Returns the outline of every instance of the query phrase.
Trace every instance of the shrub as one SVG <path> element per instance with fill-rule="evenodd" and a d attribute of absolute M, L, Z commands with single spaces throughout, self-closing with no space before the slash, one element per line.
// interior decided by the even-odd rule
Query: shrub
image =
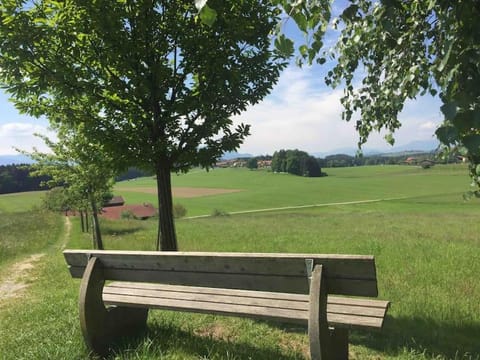
<path fill-rule="evenodd" d="M 184 217 L 187 213 L 187 209 L 181 204 L 175 203 L 177 204 L 173 204 L 173 215 L 176 219 Z"/>
<path fill-rule="evenodd" d="M 211 216 L 217 217 L 220 216 L 229 216 L 229 213 L 223 210 L 215 208 L 212 212 Z"/>
<path fill-rule="evenodd" d="M 125 210 L 121 212 L 121 219 L 137 219 L 137 218 L 134 213 L 130 210 Z"/>

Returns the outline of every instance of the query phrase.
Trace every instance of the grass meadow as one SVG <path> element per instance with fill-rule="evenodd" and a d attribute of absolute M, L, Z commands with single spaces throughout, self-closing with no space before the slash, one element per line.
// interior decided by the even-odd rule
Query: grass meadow
<path fill-rule="evenodd" d="M 469 180 L 464 166 L 437 166 L 428 170 L 403 166 L 327 169 L 328 178 L 311 179 L 242 169 L 220 169 L 209 172 L 197 171 L 173 177 L 174 186 L 242 189 L 236 193 L 175 200 L 187 208 L 188 216 L 209 215 L 216 209 L 229 212 L 308 205 L 332 205 L 176 220 L 179 249 L 196 251 L 285 252 L 375 254 L 380 298 L 392 301 L 384 329 L 380 332 L 353 332 L 350 341 L 350 358 L 355 359 L 480 359 L 480 205 L 477 200 L 463 202 L 462 193 L 468 190 Z M 9 208 L 0 218 L 0 248 L 2 252 L 13 242 L 34 240 L 0 259 L 4 264 L 22 253 L 42 251 L 48 254 L 30 274 L 30 286 L 23 297 L 0 304 L 0 359 L 83 359 L 88 357 L 80 332 L 77 306 L 79 281 L 70 278 L 62 256 L 62 216 L 53 216 L 52 222 L 45 222 L 42 212 L 33 212 L 29 221 L 37 225 L 15 224 L 23 213 L 5 205 L 5 197 L 0 196 L 0 209 Z M 143 336 L 119 344 L 110 359 L 282 359 L 308 359 L 306 329 L 281 324 L 226 317 L 158 311 L 151 311 L 149 318 L 149 331 Z M 153 249 L 156 235 L 156 219 L 146 220 L 101 221 L 106 249 Z M 151 188 L 154 184 L 151 177 L 117 184 L 116 193 L 123 195 L 128 203 L 155 202 L 155 195 L 139 192 L 139 188 Z M 91 243 L 89 234 L 81 234 L 78 219 L 72 219 L 73 227 L 67 246 L 71 248 L 89 248 Z M 25 237 L 30 230 L 39 227 L 51 230 Z M 384 199 L 378 202 L 347 204 L 337 203 Z M 4 275 L 8 266 L 2 265 L 0 271 Z"/>

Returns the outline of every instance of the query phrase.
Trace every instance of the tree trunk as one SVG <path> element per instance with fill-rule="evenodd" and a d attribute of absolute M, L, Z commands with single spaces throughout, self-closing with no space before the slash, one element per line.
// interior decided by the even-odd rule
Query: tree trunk
<path fill-rule="evenodd" d="M 89 231 L 89 220 L 88 211 L 85 211 L 85 216 L 86 230 L 87 234 Z"/>
<path fill-rule="evenodd" d="M 83 210 L 80 210 L 80 214 L 81 226 L 81 230 L 83 234 L 85 231 L 84 213 Z"/>
<path fill-rule="evenodd" d="M 98 217 L 98 210 L 94 199 L 92 197 L 90 200 L 92 211 L 92 223 L 93 221 L 92 227 L 93 225 L 92 233 L 94 238 L 95 244 L 97 249 L 102 250 L 104 249 L 103 244 Z"/>
<path fill-rule="evenodd" d="M 170 166 L 162 166 L 161 164 L 157 166 L 156 172 L 157 182 L 158 203 L 159 211 L 159 222 L 156 249 L 164 251 L 176 251 L 178 250 L 173 214 L 173 206 L 171 184 Z"/>

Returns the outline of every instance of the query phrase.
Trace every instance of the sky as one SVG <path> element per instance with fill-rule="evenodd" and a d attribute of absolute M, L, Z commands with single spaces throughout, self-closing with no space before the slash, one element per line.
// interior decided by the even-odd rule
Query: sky
<path fill-rule="evenodd" d="M 233 118 L 235 124 L 246 123 L 251 125 L 251 134 L 237 152 L 255 155 L 270 154 L 279 149 L 292 149 L 296 148 L 312 153 L 334 153 L 337 149 L 355 148 L 359 138 L 354 128 L 354 121 L 347 123 L 341 119 L 342 108 L 340 101 L 343 90 L 340 88 L 333 90 L 325 85 L 323 81 L 325 74 L 332 64 L 328 62 L 323 66 L 318 65 L 300 68 L 292 64 L 282 73 L 278 82 L 271 93 L 260 103 L 250 107 L 242 114 Z M 0 88 L 0 155 L 10 155 L 17 154 L 15 148 L 30 151 L 35 147 L 42 151 L 48 150 L 41 139 L 35 137 L 33 133 L 41 133 L 55 140 L 55 134 L 48 130 L 48 120 L 38 119 L 19 114 L 4 92 Z M 435 130 L 441 122 L 440 101 L 428 95 L 406 103 L 404 110 L 399 117 L 403 127 L 395 133 L 396 145 L 403 145 L 416 141 L 431 141 Z M 383 138 L 383 134 L 372 134 L 364 148 L 384 151 L 393 150 Z M 325 40 L 326 45 L 332 44 L 335 34 L 329 33 Z M 336 13 L 342 4 L 342 0 L 337 3 Z"/>

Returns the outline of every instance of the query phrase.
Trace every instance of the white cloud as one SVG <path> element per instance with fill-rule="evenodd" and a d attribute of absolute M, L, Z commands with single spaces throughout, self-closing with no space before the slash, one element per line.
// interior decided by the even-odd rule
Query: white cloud
<path fill-rule="evenodd" d="M 427 121 L 427 122 L 420 124 L 419 129 L 423 130 L 427 130 L 430 131 L 435 130 L 438 126 L 438 124 L 436 122 L 432 121 Z"/>
<path fill-rule="evenodd" d="M 319 151 L 323 148 L 331 148 L 343 143 L 355 142 L 355 134 L 353 130 L 353 125 L 341 121 L 341 106 L 339 101 L 341 93 L 337 91 L 324 93 L 315 90 L 312 85 L 316 79 L 311 79 L 312 73 L 306 69 L 302 70 L 296 69 L 287 69 L 273 93 L 263 102 L 249 109 L 243 114 L 235 118 L 236 122 L 244 122 L 252 125 L 252 134 L 244 143 L 242 150 L 256 154 L 270 152 L 282 148 L 297 148 L 308 151 Z"/>
<path fill-rule="evenodd" d="M 358 141 L 358 135 L 355 130 L 353 122 L 347 123 L 341 119 L 342 108 L 340 100 L 344 90 L 331 90 L 323 85 L 323 77 L 309 68 L 301 69 L 290 67 L 282 74 L 279 82 L 272 93 L 261 103 L 249 108 L 246 112 L 234 118 L 235 123 L 243 122 L 251 125 L 251 136 L 246 139 L 239 151 L 255 154 L 270 154 L 279 149 L 286 148 L 297 148 L 310 152 L 327 152 L 346 147 L 355 148 Z M 415 101 L 409 101 L 399 118 L 403 126 L 395 135 L 397 146 L 420 140 L 431 140 L 435 129 L 441 121 L 441 117 L 437 100 L 430 98 L 421 98 Z M 389 145 L 383 140 L 384 133 L 371 135 L 366 148 L 388 149 Z"/>
<path fill-rule="evenodd" d="M 34 136 L 34 133 L 39 133 L 47 136 L 54 140 L 55 140 L 55 133 L 44 126 L 28 122 L 22 123 L 15 122 L 13 123 L 8 123 L 0 124 L 0 155 L 10 155 L 17 154 L 15 148 L 27 151 L 32 151 L 35 146 L 40 151 L 48 152 L 48 148 L 40 138 Z"/>

